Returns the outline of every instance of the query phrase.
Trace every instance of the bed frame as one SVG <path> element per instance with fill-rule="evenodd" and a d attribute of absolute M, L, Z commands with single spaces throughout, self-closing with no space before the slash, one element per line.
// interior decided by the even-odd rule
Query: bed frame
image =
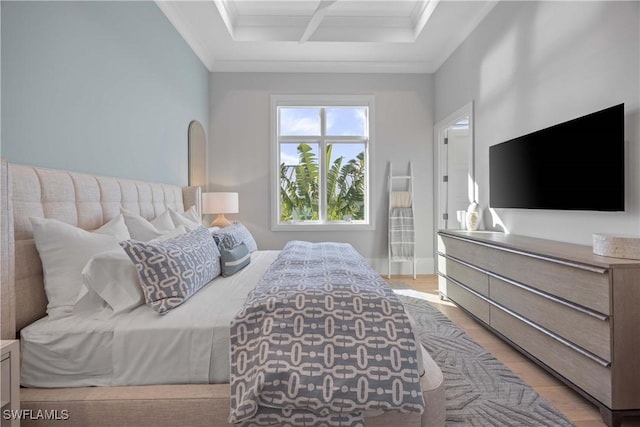
<path fill-rule="evenodd" d="M 47 302 L 43 284 L 42 267 L 33 239 L 29 216 L 54 218 L 88 230 L 96 229 L 117 215 L 121 206 L 151 220 L 169 207 L 183 211 L 194 205 L 200 213 L 200 188 L 179 186 L 97 176 L 7 163 L 2 159 L 0 204 L 1 238 L 0 326 L 2 339 L 17 339 L 22 328 L 45 315 Z M 34 415 L 40 410 L 68 411 L 68 419 L 50 420 L 23 419 L 21 426 L 41 425 L 88 426 L 110 425 L 163 426 L 228 426 L 230 384 L 188 384 L 181 385 L 64 388 L 60 389 L 21 388 L 21 409 L 32 410 Z M 423 356 L 426 373 L 421 380 L 426 406 L 424 415 L 391 413 L 366 419 L 366 426 L 443 426 L 445 417 L 445 399 L 442 373 L 423 348 Z"/>

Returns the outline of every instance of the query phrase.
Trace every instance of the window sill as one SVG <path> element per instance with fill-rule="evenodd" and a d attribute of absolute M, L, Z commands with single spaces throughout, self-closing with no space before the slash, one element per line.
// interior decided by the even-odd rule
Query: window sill
<path fill-rule="evenodd" d="M 272 225 L 271 230 L 274 231 L 368 231 L 375 230 L 375 228 L 372 224 L 352 221 L 349 222 L 345 221 L 337 221 L 329 223 L 309 222 L 297 222 L 283 223 Z"/>

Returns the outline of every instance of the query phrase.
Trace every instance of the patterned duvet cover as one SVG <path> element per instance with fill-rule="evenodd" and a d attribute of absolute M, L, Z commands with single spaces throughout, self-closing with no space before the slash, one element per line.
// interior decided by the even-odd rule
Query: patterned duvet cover
<path fill-rule="evenodd" d="M 341 243 L 312 243 L 295 241 L 287 244 L 248 298 L 243 308 L 231 324 L 231 409 L 230 422 L 240 426 L 287 425 L 322 426 L 362 426 L 364 415 L 384 411 L 415 412 L 422 413 L 424 409 L 417 364 L 417 346 L 411 325 L 402 305 L 388 285 L 350 245 Z"/>

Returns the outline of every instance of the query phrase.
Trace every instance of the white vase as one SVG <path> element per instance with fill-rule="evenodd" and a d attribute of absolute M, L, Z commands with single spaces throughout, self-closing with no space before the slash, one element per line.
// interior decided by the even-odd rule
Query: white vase
<path fill-rule="evenodd" d="M 470 231 L 474 231 L 478 230 L 480 223 L 481 212 L 478 202 L 472 202 L 469 206 L 466 213 L 466 229 Z"/>

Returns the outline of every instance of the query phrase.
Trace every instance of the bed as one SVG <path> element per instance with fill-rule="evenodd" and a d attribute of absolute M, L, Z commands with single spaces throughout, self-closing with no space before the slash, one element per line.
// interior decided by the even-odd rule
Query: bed
<path fill-rule="evenodd" d="M 132 210 L 150 220 L 168 208 L 183 210 L 195 205 L 199 211 L 200 189 L 104 177 L 12 164 L 2 161 L 2 226 L 2 339 L 18 339 L 20 330 L 44 317 L 46 313 L 47 301 L 43 286 L 42 265 L 33 240 L 29 216 L 55 218 L 87 230 L 96 229 L 117 215 L 121 207 Z M 228 425 L 230 402 L 230 384 L 207 384 L 128 385 L 122 386 L 46 388 L 21 388 L 21 409 L 68 411 L 70 419 L 47 421 L 47 425 L 83 426 L 88 425 L 173 425 L 208 426 Z M 425 374 L 419 379 L 427 408 L 422 415 L 392 413 L 366 418 L 365 425 L 372 426 L 407 425 L 438 426 L 444 424 L 444 387 L 442 373 L 426 352 L 422 349 Z M 24 419 L 22 425 L 40 425 L 42 420 Z M 268 259 L 269 254 L 253 255 Z"/>

